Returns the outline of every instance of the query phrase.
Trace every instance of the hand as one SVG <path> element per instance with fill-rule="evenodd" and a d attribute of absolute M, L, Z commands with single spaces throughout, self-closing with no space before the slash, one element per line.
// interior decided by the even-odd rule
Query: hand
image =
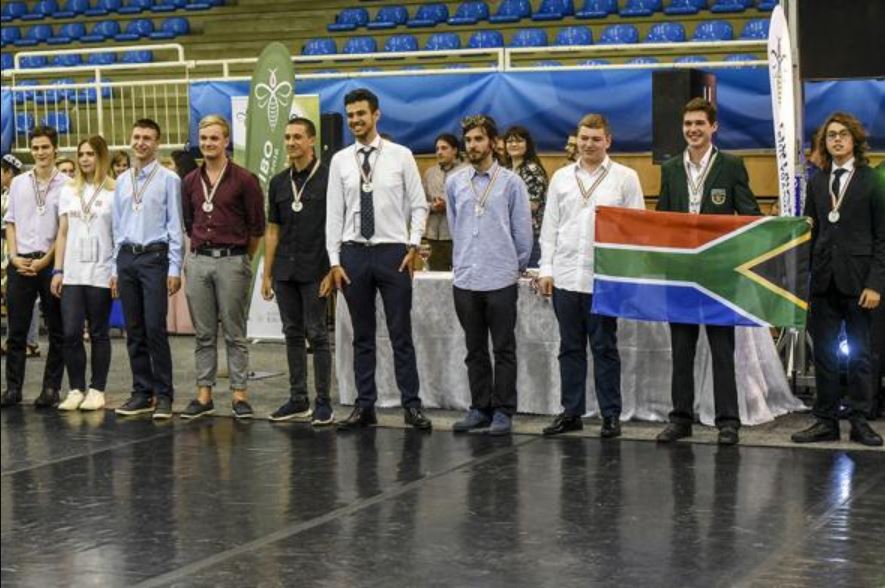
<path fill-rule="evenodd" d="M 264 300 L 269 301 L 273 299 L 275 294 L 274 293 L 272 285 L 272 279 L 270 276 L 264 275 L 262 280 L 261 293 Z"/>
<path fill-rule="evenodd" d="M 111 277 L 109 284 L 112 298 L 114 299 L 118 298 L 119 294 L 118 289 L 118 285 L 117 287 L 118 282 L 116 277 Z"/>
<path fill-rule="evenodd" d="M 344 270 L 339 264 L 331 268 L 328 274 L 323 281 L 326 285 L 327 289 L 324 294 L 322 282 L 321 287 L 320 295 L 324 297 L 331 293 L 332 289 L 342 290 L 345 285 L 349 285 L 351 281 Z"/>
<path fill-rule="evenodd" d="M 51 284 L 50 288 L 51 292 L 55 297 L 60 298 L 62 293 L 63 285 L 63 274 L 57 274 L 52 277 Z"/>
<path fill-rule="evenodd" d="M 879 305 L 881 300 L 881 296 L 877 291 L 867 288 L 862 291 L 859 301 L 859 307 L 870 310 L 877 308 Z"/>
<path fill-rule="evenodd" d="M 538 278 L 537 283 L 537 288 L 539 293 L 545 297 L 551 297 L 553 292 L 554 282 L 553 278 L 548 276 L 549 277 L 542 277 Z"/>
<path fill-rule="evenodd" d="M 31 277 L 36 275 L 31 266 L 32 266 L 34 260 L 18 256 L 13 256 L 11 263 L 16 269 L 17 273 L 24 276 Z"/>
<path fill-rule="evenodd" d="M 409 247 L 408 251 L 401 264 L 398 271 L 402 272 L 407 268 L 409 273 L 410 278 L 413 277 L 414 271 L 414 261 L 417 255 L 417 248 L 413 247 Z"/>
<path fill-rule="evenodd" d="M 171 297 L 177 293 L 181 287 L 181 278 L 179 277 L 167 276 L 167 286 L 168 296 Z"/>
<path fill-rule="evenodd" d="M 321 280 L 318 293 L 318 297 L 325 298 L 331 294 L 334 288 L 333 287 L 331 272 L 330 272 Z"/>
<path fill-rule="evenodd" d="M 431 207 L 434 212 L 444 212 L 446 208 L 446 203 L 444 199 L 440 198 L 435 198 L 432 203 Z"/>

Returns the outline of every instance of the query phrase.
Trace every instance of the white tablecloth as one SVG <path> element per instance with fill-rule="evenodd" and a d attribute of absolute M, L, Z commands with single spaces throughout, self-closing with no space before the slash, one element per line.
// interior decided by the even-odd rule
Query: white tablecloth
<path fill-rule="evenodd" d="M 412 317 L 413 332 L 421 389 L 420 394 L 426 407 L 465 410 L 470 406 L 470 396 L 464 360 L 466 352 L 463 333 L 454 311 L 450 272 L 422 272 L 415 274 Z M 671 352 L 668 324 L 619 320 L 618 337 L 622 368 L 622 420 L 666 421 L 670 407 Z M 525 280 L 519 286 L 517 331 L 518 391 L 518 410 L 523 413 L 554 414 L 560 412 L 560 382 L 557 356 L 559 343 L 558 327 L 550 302 L 535 294 Z M 803 408 L 803 404 L 792 395 L 772 339 L 767 329 L 739 327 L 736 331 L 736 369 L 741 421 L 748 425 L 765 423 L 782 414 Z M 344 404 L 352 404 L 356 396 L 353 373 L 352 326 L 344 296 L 339 294 L 336 317 L 336 371 L 340 401 Z M 377 323 L 377 365 L 378 407 L 400 406 L 400 398 L 394 376 L 392 352 L 380 297 L 376 303 Z M 695 364 L 696 412 L 704 424 L 712 425 L 714 420 L 711 359 L 707 342 L 702 330 Z M 588 414 L 598 413 L 593 384 L 591 359 L 587 390 Z"/>

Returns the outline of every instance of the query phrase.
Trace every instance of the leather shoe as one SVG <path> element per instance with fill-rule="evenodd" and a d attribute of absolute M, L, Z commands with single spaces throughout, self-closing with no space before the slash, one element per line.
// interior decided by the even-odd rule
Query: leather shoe
<path fill-rule="evenodd" d="M 621 436 L 621 429 L 618 415 L 611 417 L 603 417 L 603 424 L 600 431 L 601 438 L 615 438 Z"/>
<path fill-rule="evenodd" d="M 850 440 L 868 446 L 883 446 L 883 438 L 875 431 L 872 428 L 866 420 L 857 420 L 851 422 Z"/>
<path fill-rule="evenodd" d="M 571 431 L 583 430 L 583 423 L 580 416 L 572 416 L 562 413 L 555 417 L 554 421 L 547 427 L 542 430 L 543 436 L 551 436 L 560 434 Z"/>
<path fill-rule="evenodd" d="M 35 401 L 33 405 L 37 408 L 53 408 L 59 404 L 60 400 L 58 390 L 50 388 L 44 388 L 41 393 Z"/>
<path fill-rule="evenodd" d="M 690 424 L 676 423 L 670 423 L 662 432 L 657 435 L 656 440 L 657 442 L 666 443 L 670 443 L 682 438 L 691 437 L 692 435 L 692 427 Z"/>
<path fill-rule="evenodd" d="M 739 435 L 737 427 L 729 426 L 724 426 L 719 430 L 718 439 L 718 445 L 736 445 L 739 441 Z"/>
<path fill-rule="evenodd" d="M 350 430 L 358 428 L 363 428 L 377 424 L 377 418 L 373 407 L 365 407 L 355 406 L 350 415 L 345 419 L 337 423 L 337 430 L 341 431 Z"/>
<path fill-rule="evenodd" d="M 21 402 L 22 398 L 21 391 L 17 390 L 7 389 L 2 394 L 0 397 L 0 406 L 4 407 L 8 407 L 13 406 Z"/>
<path fill-rule="evenodd" d="M 834 425 L 818 419 L 812 426 L 791 435 L 791 440 L 795 443 L 807 443 L 833 441 L 838 441 L 840 438 L 840 432 L 837 424 Z"/>
<path fill-rule="evenodd" d="M 424 430 L 428 430 L 432 428 L 432 422 L 423 413 L 421 408 L 412 407 L 404 409 L 404 421 L 406 425 L 409 425 L 416 429 Z"/>

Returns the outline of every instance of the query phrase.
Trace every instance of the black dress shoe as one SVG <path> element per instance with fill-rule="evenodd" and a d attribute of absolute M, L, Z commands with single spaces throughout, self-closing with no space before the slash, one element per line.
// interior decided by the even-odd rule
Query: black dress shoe
<path fill-rule="evenodd" d="M 571 431 L 583 430 L 583 423 L 580 416 L 571 416 L 563 413 L 555 417 L 554 421 L 547 427 L 543 429 L 542 433 L 546 436 L 551 436 L 560 434 Z"/>
<path fill-rule="evenodd" d="M 365 407 L 355 406 L 350 415 L 345 419 L 337 423 L 337 430 L 341 431 L 359 428 L 363 428 L 377 424 L 376 414 L 373 407 Z"/>
<path fill-rule="evenodd" d="M 866 420 L 855 420 L 851 424 L 850 440 L 868 446 L 883 446 L 883 438 L 875 431 L 872 428 Z"/>
<path fill-rule="evenodd" d="M 0 407 L 8 407 L 13 406 L 21 402 L 22 398 L 21 392 L 22 391 L 18 390 L 6 389 L 0 397 Z"/>
<path fill-rule="evenodd" d="M 666 443 L 677 441 L 679 439 L 693 436 L 692 435 L 692 427 L 690 424 L 676 423 L 670 423 L 662 432 L 657 435 L 656 440 L 657 442 Z"/>
<path fill-rule="evenodd" d="M 50 388 L 44 388 L 41 393 L 35 401 L 33 405 L 37 408 L 55 408 L 59 403 L 60 399 L 58 390 Z"/>
<path fill-rule="evenodd" d="M 432 422 L 423 413 L 421 408 L 412 407 L 412 408 L 404 408 L 404 423 L 417 429 L 424 430 L 428 430 L 432 428 Z"/>
<path fill-rule="evenodd" d="M 737 427 L 731 426 L 724 426 L 719 430 L 718 439 L 718 445 L 736 445 L 739 441 L 739 435 Z"/>
<path fill-rule="evenodd" d="M 615 417 L 603 417 L 603 424 L 600 431 L 601 438 L 613 438 L 621 436 L 621 429 L 619 419 L 616 415 Z"/>
<path fill-rule="evenodd" d="M 837 424 L 831 424 L 819 419 L 812 426 L 791 435 L 791 440 L 795 443 L 807 443 L 833 441 L 838 441 L 840 438 L 840 432 Z"/>

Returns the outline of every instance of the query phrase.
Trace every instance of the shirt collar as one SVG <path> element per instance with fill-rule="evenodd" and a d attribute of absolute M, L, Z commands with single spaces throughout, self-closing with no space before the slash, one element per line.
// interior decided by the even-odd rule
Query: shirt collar
<path fill-rule="evenodd" d="M 853 157 L 846 162 L 840 166 L 833 165 L 832 169 L 831 174 L 834 173 L 838 169 L 842 169 L 849 173 L 853 171 L 855 167 L 855 158 Z"/>
<path fill-rule="evenodd" d="M 592 174 L 585 169 L 581 164 L 580 158 L 573 164 L 576 170 L 584 173 L 590 175 L 594 175 L 606 170 L 607 170 L 611 163 L 610 157 L 606 155 L 603 161 L 596 169 Z"/>
<path fill-rule="evenodd" d="M 492 164 L 485 172 L 481 172 L 471 165 L 471 173 L 470 177 L 471 181 L 477 176 L 481 175 L 491 177 L 496 173 L 496 168 L 499 167 L 499 163 L 493 158 Z"/>
<path fill-rule="evenodd" d="M 142 179 L 151 173 L 152 173 L 155 166 L 159 165 L 159 161 L 156 158 L 150 162 L 148 165 L 141 169 L 137 175 L 138 179 Z"/>
<path fill-rule="evenodd" d="M 380 134 L 376 134 L 375 138 L 369 145 L 365 145 L 357 141 L 354 144 L 355 150 L 358 152 L 367 147 L 373 147 L 376 152 L 380 148 L 382 140 Z"/>
<path fill-rule="evenodd" d="M 318 159 L 314 156 L 305 168 L 299 171 L 294 165 L 290 165 L 290 172 L 293 177 L 299 177 L 309 175 L 312 171 L 317 163 Z"/>
<path fill-rule="evenodd" d="M 707 150 L 697 165 L 691 162 L 688 148 L 684 152 L 684 160 L 688 165 L 702 169 L 703 169 L 707 166 L 708 162 L 711 157 L 715 147 L 711 143 Z"/>

